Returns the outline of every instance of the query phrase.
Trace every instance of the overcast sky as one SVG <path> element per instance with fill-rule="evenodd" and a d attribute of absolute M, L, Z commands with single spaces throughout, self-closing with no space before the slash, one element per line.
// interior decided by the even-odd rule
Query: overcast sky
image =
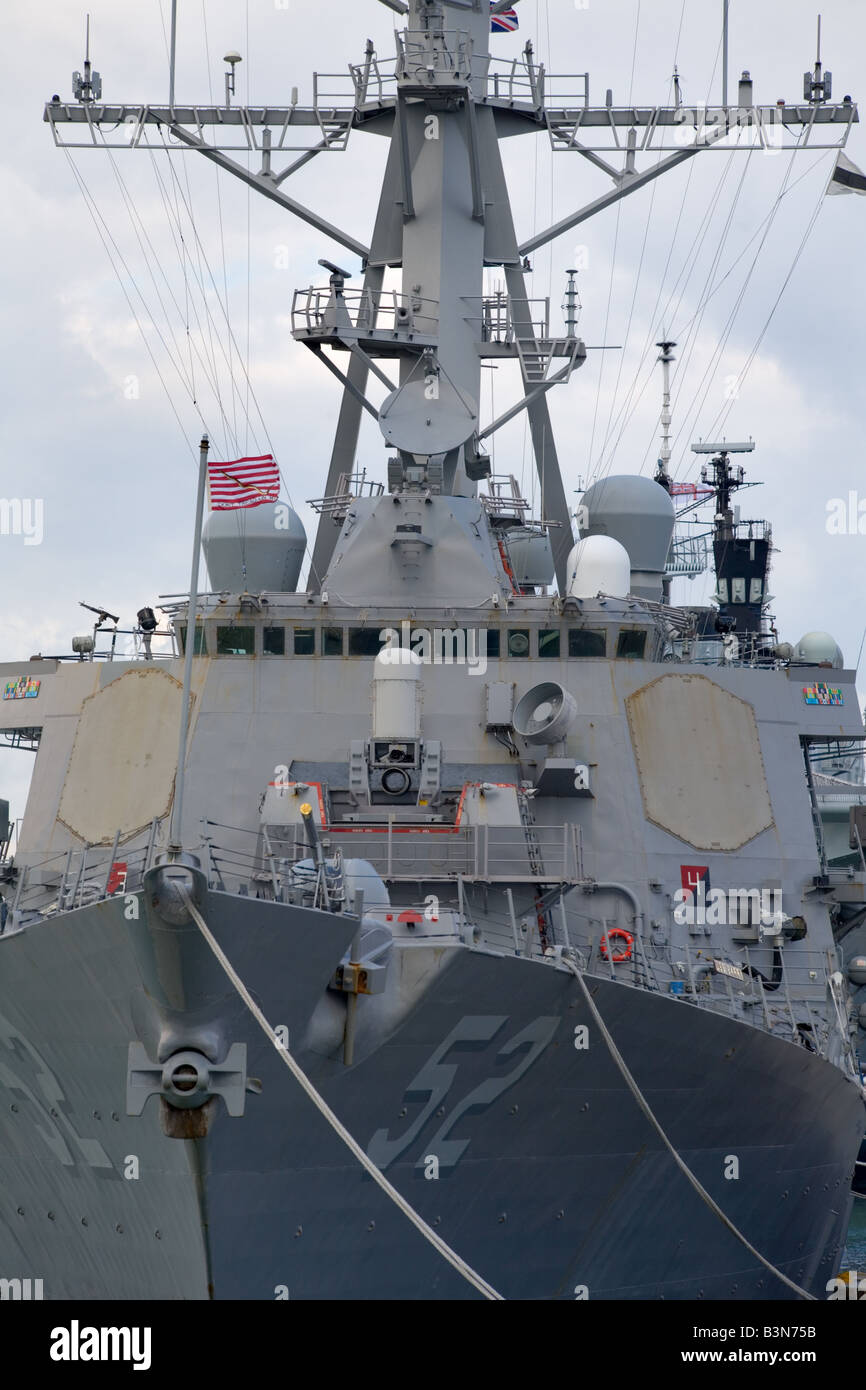
<path fill-rule="evenodd" d="M 292 291 L 321 280 L 320 255 L 359 267 L 347 252 L 195 156 L 85 150 L 72 156 L 121 267 L 119 283 L 66 155 L 54 147 L 41 107 L 54 92 L 71 100 L 71 70 L 82 67 L 85 9 L 73 0 L 6 0 L 2 250 L 3 386 L 0 497 L 40 500 L 45 511 L 42 543 L 0 535 L 6 598 L 0 613 L 0 660 L 64 651 L 90 625 L 78 601 L 105 605 L 129 624 L 138 608 L 187 586 L 195 486 L 195 448 L 203 425 L 186 389 L 191 383 L 219 455 L 274 448 L 312 541 L 315 520 L 303 503 L 323 490 L 340 387 L 289 333 Z M 743 515 L 771 519 L 777 547 L 771 583 L 781 636 L 793 642 L 809 629 L 829 628 L 854 666 L 866 624 L 862 597 L 866 535 L 829 535 L 828 504 L 854 491 L 866 503 L 863 461 L 866 198 L 823 198 L 833 154 L 701 155 L 535 255 L 532 293 L 551 297 L 556 332 L 568 265 L 580 262 L 581 332 L 588 345 L 622 345 L 623 351 L 599 352 L 551 399 L 567 489 L 574 492 L 599 470 L 646 472 L 656 464 L 660 383 L 653 345 L 664 329 L 680 343 L 674 388 L 676 477 L 695 477 L 688 445 L 723 422 L 726 438 L 758 441 L 746 467 L 764 486 L 742 498 Z M 493 39 L 496 54 L 516 58 L 528 37 L 551 73 L 590 73 L 591 103 L 669 104 L 675 61 L 686 104 L 720 97 L 721 0 L 522 0 L 520 34 Z M 237 101 L 288 103 L 293 85 L 309 105 L 313 71 L 344 72 L 371 37 L 383 58 L 393 54 L 393 14 L 376 0 L 179 0 L 177 99 L 202 103 L 223 93 L 224 52 L 240 51 Z M 816 5 L 810 0 L 731 0 L 731 76 L 749 67 L 760 103 L 802 99 L 803 71 L 815 61 Z M 108 101 L 167 100 L 166 0 L 90 0 L 93 57 Z M 520 235 L 526 237 L 608 190 L 609 178 L 575 154 L 552 154 L 545 137 L 526 137 L 504 147 Z M 345 153 L 323 154 L 283 187 L 364 241 L 369 238 L 386 142 L 354 134 Z M 834 99 L 866 93 L 866 4 L 861 0 L 822 0 L 825 63 L 834 72 Z M 496 437 L 495 467 L 534 487 L 524 425 L 519 420 Z M 0 791 L 21 815 L 32 755 L 0 751 Z M 518 388 L 512 368 L 483 373 L 483 413 L 501 412 Z M 381 477 L 384 453 L 375 423 L 365 418 L 358 462 Z M 846 153 L 866 169 L 866 132 L 856 127 Z M 706 600 L 708 579 L 681 591 L 691 601 Z M 215 405 L 209 375 L 219 383 L 225 419 Z"/>

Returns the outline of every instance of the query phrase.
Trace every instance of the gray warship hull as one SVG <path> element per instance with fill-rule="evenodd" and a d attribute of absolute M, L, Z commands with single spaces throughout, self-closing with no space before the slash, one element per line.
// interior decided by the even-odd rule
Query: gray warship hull
<path fill-rule="evenodd" d="M 206 1139 L 177 1142 L 160 1133 L 154 1100 L 143 1119 L 126 1118 L 124 1088 L 129 1040 L 142 1032 L 142 958 L 121 900 L 100 903 L 0 940 L 0 1073 L 6 1089 L 0 1158 L 0 1235 L 6 1276 L 42 1278 L 49 1299 L 450 1299 L 476 1296 L 363 1172 L 296 1083 L 229 985 L 202 938 L 190 933 L 183 951 L 183 988 L 248 1045 L 249 1072 L 262 1083 L 240 1119 L 218 1114 Z M 206 908 L 214 933 L 270 1021 L 283 1021 L 303 1066 L 334 1110 L 426 1221 L 509 1299 L 784 1299 L 792 1294 L 748 1254 L 690 1188 L 631 1098 L 587 1012 L 573 975 L 558 966 L 417 941 L 400 947 L 398 970 L 430 978 L 422 1002 L 388 1039 L 350 1067 L 321 1055 L 309 1024 L 314 1002 L 349 940 L 352 919 L 210 892 Z M 861 1095 L 839 1069 L 796 1044 L 676 999 L 604 978 L 587 979 L 594 997 L 639 1085 L 680 1153 L 729 1216 L 779 1269 L 820 1298 L 838 1269 L 851 1206 L 851 1160 L 864 1122 Z M 590 1045 L 579 1051 L 574 1039 L 585 1024 Z M 438 1155 L 438 1176 L 430 1177 L 430 1154 Z"/>
<path fill-rule="evenodd" d="M 716 596 L 710 606 L 671 605 L 672 578 L 701 572 L 696 547 L 680 545 L 671 464 L 671 340 L 663 342 L 662 450 L 655 478 L 613 474 L 600 460 L 575 516 L 554 439 L 548 397 L 597 351 L 578 335 L 577 271 L 569 271 L 562 331 L 531 281 L 533 253 L 704 150 L 763 148 L 772 121 L 783 149 L 842 147 L 859 115 L 850 97 L 835 106 L 819 61 L 803 107 L 758 105 L 746 72 L 734 106 L 695 109 L 590 104 L 589 76 L 547 73 L 528 41 L 519 60 L 494 52 L 489 0 L 385 0 L 407 23 L 383 62 L 370 42 L 342 79 L 316 75 L 313 106 L 240 106 L 229 53 L 224 106 L 186 107 L 172 97 L 167 107 L 105 105 L 88 56 L 69 103 L 54 95 L 44 113 L 56 143 L 193 151 L 318 230 L 329 282 L 295 290 L 290 330 L 344 389 L 306 577 L 304 524 L 286 502 L 274 453 L 239 459 L 214 376 L 224 440 L 209 425 L 201 443 L 190 590 L 139 613 L 131 652 L 115 662 L 119 618 L 105 611 L 72 651 L 5 666 L 1 737 L 38 755 L 15 855 L 0 857 L 0 1279 L 42 1279 L 47 1298 L 313 1299 L 494 1297 L 551 1299 L 775 1299 L 826 1291 L 839 1262 L 864 1111 L 855 1044 L 860 1015 L 834 931 L 853 903 L 866 903 L 866 866 L 836 867 L 827 852 L 813 767 L 829 746 L 866 738 L 853 672 L 828 633 L 780 644 L 769 604 L 770 528 L 732 505 L 752 444 L 699 443 L 711 469 Z M 613 189 L 521 242 L 500 145 L 518 136 L 547 139 L 564 158 L 586 157 Z M 364 242 L 284 194 L 282 181 L 358 132 L 388 144 L 374 221 Z M 497 473 L 487 441 L 524 413 L 535 462 L 539 515 L 515 476 Z M 518 399 L 487 422 L 481 369 L 509 368 Z M 378 422 L 384 481 L 355 470 L 364 411 Z M 205 550 L 211 589 L 199 592 L 199 550 Z"/>

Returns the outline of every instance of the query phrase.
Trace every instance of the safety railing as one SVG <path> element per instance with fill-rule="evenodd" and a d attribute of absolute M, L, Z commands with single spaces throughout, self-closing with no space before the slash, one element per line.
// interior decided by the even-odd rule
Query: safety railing
<path fill-rule="evenodd" d="M 542 341 L 548 339 L 550 328 L 550 297 L 538 298 L 521 302 L 521 311 L 528 311 L 528 319 L 515 324 L 511 297 L 504 290 L 484 297 L 469 297 L 470 312 L 467 316 L 467 321 L 475 325 L 480 341 L 509 346 L 519 341 L 528 341 L 533 338 Z"/>
<path fill-rule="evenodd" d="M 327 338 L 344 327 L 362 334 L 395 334 L 408 335 L 414 332 L 427 336 L 436 336 L 439 320 L 439 302 L 412 295 L 405 295 L 395 290 L 375 293 L 369 290 L 346 288 L 336 296 L 330 286 L 312 286 L 295 292 L 292 310 L 292 326 L 294 334 Z"/>
<path fill-rule="evenodd" d="M 78 663 L 85 662 L 131 663 L 169 661 L 177 656 L 177 637 L 173 630 L 155 632 L 147 642 L 140 629 L 118 629 L 101 629 L 96 636 L 109 641 L 107 649 L 97 650 L 95 642 L 93 651 L 52 653 L 40 653 L 39 659 L 46 662 Z M 133 638 L 131 649 L 118 650 L 117 637 L 129 637 Z M 160 644 L 154 650 L 152 643 Z"/>
<path fill-rule="evenodd" d="M 618 916 L 587 915 L 573 889 L 585 881 L 578 826 L 534 826 L 531 848 L 523 828 L 477 825 L 454 832 L 447 829 L 408 829 L 394 825 L 354 825 L 348 834 L 326 829 L 320 832 L 325 867 L 316 867 L 303 827 L 238 828 L 203 819 L 196 853 L 211 890 L 337 910 L 347 907 L 343 863 L 350 858 L 366 859 L 391 886 L 391 906 L 375 910 L 397 935 L 448 938 L 500 953 L 548 961 L 567 950 L 588 974 L 661 995 L 753 1025 L 850 1069 L 854 1067 L 846 991 L 834 952 L 803 949 L 802 943 L 739 945 L 725 955 L 689 940 L 661 945 L 627 921 L 628 937 L 612 937 Z M 13 875 L 5 863 L 0 934 L 139 891 L 166 839 L 163 823 L 158 820 L 121 846 L 119 833 L 111 846 L 83 846 L 34 855 Z M 420 882 L 431 886 L 434 896 L 416 902 Z"/>
<path fill-rule="evenodd" d="M 607 934 L 620 925 L 615 918 L 589 918 L 577 913 L 566 892 L 567 910 L 557 904 L 548 913 L 547 941 L 543 946 L 537 929 L 527 920 L 533 947 L 518 953 L 539 956 L 562 947 L 573 952 L 586 973 L 667 996 L 749 1024 L 798 1044 L 834 1062 L 854 1066 L 844 986 L 832 951 L 810 951 L 789 942 L 780 948 L 739 945 L 728 956 L 688 941 L 659 947 L 628 923 L 629 944 Z M 486 944 L 507 950 L 507 924 L 484 924 L 481 931 Z"/>
<path fill-rule="evenodd" d="M 708 534 L 677 536 L 672 540 L 664 572 L 669 576 L 694 577 L 705 572 L 709 564 Z"/>
<path fill-rule="evenodd" d="M 308 499 L 307 504 L 319 513 L 331 516 L 336 520 L 342 520 L 349 506 L 358 498 L 376 499 L 384 494 L 384 483 L 367 479 L 365 470 L 360 473 L 350 474 L 345 473 L 340 475 L 335 493 L 322 498 Z"/>
<path fill-rule="evenodd" d="M 28 862 L 16 869 L 14 889 L 6 893 L 7 911 L 11 908 L 12 925 L 25 925 L 31 920 L 56 916 L 140 889 L 159 845 L 160 821 L 154 820 L 146 830 L 121 844 L 119 831 L 111 846 L 87 844 L 28 857 Z"/>
<path fill-rule="evenodd" d="M 396 33 L 397 51 L 395 71 L 398 82 L 434 87 L 454 82 L 467 83 L 471 78 L 473 70 L 473 44 L 468 31 L 460 30 L 408 30 Z"/>
<path fill-rule="evenodd" d="M 386 822 L 333 826 L 321 832 L 327 854 L 338 848 L 344 857 L 367 859 L 384 879 L 392 882 L 451 881 L 543 884 L 579 882 L 580 872 L 577 827 L 569 823 L 557 827 L 533 825 L 533 841 L 531 845 L 522 826 L 473 825 L 456 829 L 444 826 L 413 828 L 399 825 L 394 816 Z M 294 862 L 310 855 L 302 827 L 267 827 L 275 858 L 285 857 Z"/>
<path fill-rule="evenodd" d="M 559 109 L 586 108 L 589 102 L 589 74 L 549 74 L 529 56 L 511 59 L 475 53 L 469 36 L 465 31 L 446 31 L 433 42 L 428 32 L 412 30 L 398 35 L 396 57 L 380 59 L 375 52 L 368 52 L 362 62 L 350 64 L 347 73 L 316 73 L 314 88 L 318 105 L 354 102 L 359 109 L 394 101 L 400 83 L 414 83 L 428 87 L 456 81 L 469 82 L 477 99 L 538 110 L 549 100 Z"/>

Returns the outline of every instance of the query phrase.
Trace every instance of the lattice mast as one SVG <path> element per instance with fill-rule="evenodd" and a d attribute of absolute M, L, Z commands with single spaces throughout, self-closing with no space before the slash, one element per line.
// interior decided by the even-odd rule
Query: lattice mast
<path fill-rule="evenodd" d="M 234 105 L 234 71 L 242 55 L 228 52 L 224 106 L 188 106 L 176 101 L 173 25 L 168 105 L 104 103 L 88 50 L 85 72 L 76 76 L 71 104 L 53 96 L 44 111 L 56 142 L 65 147 L 194 150 L 322 233 L 330 282 L 295 295 L 294 332 L 342 382 L 343 393 L 325 492 L 336 496 L 342 478 L 353 474 L 362 412 L 376 418 L 390 452 L 389 485 L 410 475 L 438 491 L 468 495 L 489 471 L 484 440 L 526 410 L 561 590 L 572 539 L 570 513 L 550 421 L 547 393 L 587 357 L 572 314 L 562 335 L 552 336 L 548 304 L 529 301 L 525 279 L 533 252 L 701 152 L 715 148 L 840 148 L 859 116 L 851 98 L 829 105 L 829 77 L 813 74 L 804 105 L 754 105 L 752 78 L 739 84 L 740 105 L 711 108 L 616 106 L 591 107 L 588 74 L 558 78 L 544 71 L 528 42 L 519 60 L 501 60 L 490 53 L 491 17 L 510 6 L 503 0 L 380 0 L 407 23 L 396 35 L 396 59 L 381 64 L 370 42 L 347 76 L 314 75 L 312 107 L 302 107 L 293 91 L 290 105 Z M 546 133 L 555 152 L 575 153 L 610 179 L 613 188 L 523 242 L 518 240 L 498 145 L 503 136 Z M 378 134 L 390 145 L 372 236 L 367 243 L 288 195 L 283 185 L 313 158 L 345 149 L 356 129 Z M 480 421 L 480 371 L 483 360 L 506 358 L 520 364 L 523 396 L 488 425 Z M 337 534 L 330 514 L 321 516 L 313 557 L 312 576 L 325 576 Z M 507 295 L 484 298 L 484 266 L 503 268 Z M 387 389 L 378 407 L 367 394 L 371 375 Z M 400 291 L 384 293 L 386 271 L 400 272 Z M 340 263 L 348 251 L 364 276 Z M 243 162 L 251 152 L 261 157 L 258 171 Z M 670 439 L 664 436 L 662 458 L 667 469 Z"/>

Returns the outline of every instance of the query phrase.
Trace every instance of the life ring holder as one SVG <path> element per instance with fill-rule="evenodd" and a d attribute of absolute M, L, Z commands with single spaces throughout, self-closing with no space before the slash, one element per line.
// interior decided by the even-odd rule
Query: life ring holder
<path fill-rule="evenodd" d="M 626 962 L 632 958 L 634 938 L 632 934 L 623 928 L 614 927 L 608 930 L 606 934 L 601 937 L 600 944 L 601 956 L 606 960 L 610 959 L 614 963 Z M 612 953 L 608 956 L 608 943 L 612 943 L 614 939 L 624 942 L 624 948 L 618 953 Z"/>

